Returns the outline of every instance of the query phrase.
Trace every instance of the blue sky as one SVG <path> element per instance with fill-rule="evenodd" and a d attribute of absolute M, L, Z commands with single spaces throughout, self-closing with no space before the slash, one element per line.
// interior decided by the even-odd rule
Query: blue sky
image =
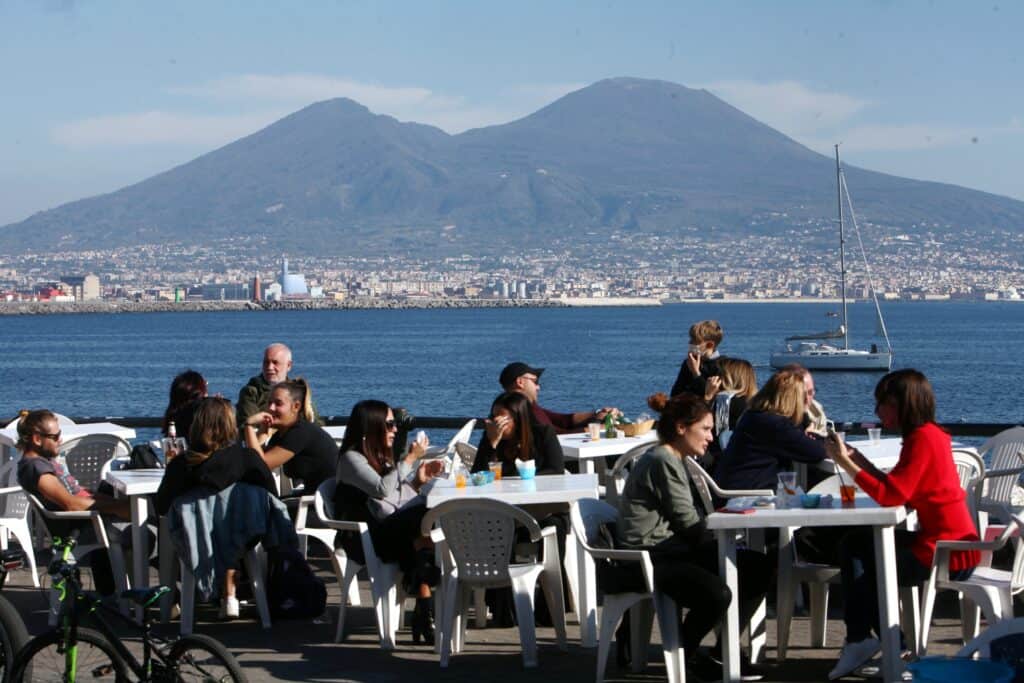
<path fill-rule="evenodd" d="M 63 0 L 0 0 L 0 128 L 0 226 L 71 200 L 116 190 L 203 154 L 313 102 L 348 95 L 376 112 L 439 126 L 450 132 L 516 119 L 574 89 L 612 75 L 656 78 L 705 89 L 814 149 L 827 154 L 833 142 L 842 141 L 847 163 L 893 174 L 954 183 L 1024 200 L 1024 48 L 1019 36 L 1024 22 L 1024 2 L 812 2 L 474 1 L 349 2 L 318 0 L 170 2 Z"/>

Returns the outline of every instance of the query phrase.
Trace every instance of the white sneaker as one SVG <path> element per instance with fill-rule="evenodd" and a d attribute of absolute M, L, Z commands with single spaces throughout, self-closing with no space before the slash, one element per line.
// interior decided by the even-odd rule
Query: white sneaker
<path fill-rule="evenodd" d="M 229 596 L 222 599 L 220 610 L 220 619 L 235 619 L 239 617 L 240 604 L 237 598 L 233 596 Z"/>
<path fill-rule="evenodd" d="M 880 640 L 870 637 L 856 642 L 848 642 L 843 646 L 837 665 L 829 672 L 829 680 L 834 680 L 848 675 L 869 661 L 880 649 Z"/>

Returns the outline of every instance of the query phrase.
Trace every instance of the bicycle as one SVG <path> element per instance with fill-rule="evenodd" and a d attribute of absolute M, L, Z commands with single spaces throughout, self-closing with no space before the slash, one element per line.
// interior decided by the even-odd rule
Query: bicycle
<path fill-rule="evenodd" d="M 80 674 L 89 679 L 167 683 L 174 681 L 243 682 L 247 680 L 233 655 L 219 642 L 208 636 L 193 634 L 174 639 L 165 639 L 153 633 L 146 610 L 171 590 L 165 586 L 129 590 L 122 593 L 121 597 L 143 607 L 143 619 L 141 624 L 104 604 L 97 594 L 82 589 L 80 573 L 72 554 L 75 538 L 55 538 L 52 544 L 61 554 L 52 560 L 48 569 L 61 602 L 60 625 L 53 630 L 31 639 L 15 658 L 11 681 L 51 681 L 74 682 Z M 143 654 L 141 662 L 130 652 L 103 617 L 103 613 L 110 614 L 141 631 Z M 84 615 L 98 630 L 79 627 Z"/>
<path fill-rule="evenodd" d="M 15 607 L 7 598 L 0 594 L 0 681 L 7 683 L 10 679 L 10 672 L 17 654 L 29 639 L 28 633 L 23 620 Z M 24 551 L 11 549 L 0 551 L 0 591 L 6 583 L 8 572 L 21 567 L 24 560 Z"/>

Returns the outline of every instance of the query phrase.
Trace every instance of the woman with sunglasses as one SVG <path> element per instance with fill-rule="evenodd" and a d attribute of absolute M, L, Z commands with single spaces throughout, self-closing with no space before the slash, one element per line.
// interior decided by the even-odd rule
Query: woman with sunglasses
<path fill-rule="evenodd" d="M 430 606 L 431 588 L 439 580 L 439 571 L 434 562 L 433 543 L 421 531 L 421 522 L 426 512 L 426 500 L 418 491 L 426 482 L 442 472 L 442 460 L 421 461 L 427 442 L 413 441 L 404 455 L 396 458 L 393 450 L 397 429 L 392 409 L 383 401 L 363 400 L 354 406 L 347 425 L 337 465 L 337 490 L 335 498 L 335 512 L 340 518 L 367 522 L 376 553 L 383 561 L 398 563 L 403 572 L 407 593 L 417 598 L 412 630 L 414 644 L 424 639 L 428 645 L 433 645 L 434 637 Z"/>
<path fill-rule="evenodd" d="M 338 452 L 333 438 L 315 422 L 310 388 L 304 379 L 298 378 L 277 383 L 272 387 L 267 409 L 248 417 L 245 424 L 245 435 L 246 445 L 259 453 L 270 470 L 281 467 L 285 476 L 303 481 L 306 494 L 312 495 L 322 482 L 334 476 Z M 274 433 L 263 446 L 272 429 Z"/>
<path fill-rule="evenodd" d="M 55 511 L 72 511 L 95 510 L 127 520 L 131 519 L 127 500 L 119 500 L 102 493 L 93 493 L 82 487 L 58 458 L 62 435 L 56 415 L 48 410 L 24 410 L 19 413 L 20 419 L 17 426 L 18 440 L 16 446 L 23 453 L 17 467 L 18 484 L 27 492 L 37 497 L 47 509 Z M 99 549 L 88 555 L 97 591 L 104 596 L 112 596 L 116 590 L 107 550 Z M 80 545 L 96 542 L 90 522 L 74 525 L 81 530 Z M 121 535 L 108 525 L 107 533 L 119 539 Z M 67 533 L 70 529 L 65 528 L 61 533 Z"/>

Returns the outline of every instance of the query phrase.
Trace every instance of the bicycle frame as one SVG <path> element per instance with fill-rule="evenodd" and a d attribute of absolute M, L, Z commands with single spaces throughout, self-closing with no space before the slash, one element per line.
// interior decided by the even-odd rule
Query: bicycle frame
<path fill-rule="evenodd" d="M 60 560 L 55 558 L 49 569 L 54 580 L 53 589 L 57 590 L 61 604 L 61 629 L 65 646 L 65 671 L 76 672 L 77 644 L 77 631 L 82 613 L 98 629 L 125 664 L 140 680 L 151 680 L 154 654 L 161 664 L 166 662 L 164 648 L 168 641 L 154 634 L 143 609 L 143 620 L 141 624 L 104 605 L 96 594 L 83 589 L 80 582 L 78 568 L 74 562 L 72 552 L 75 542 L 73 538 L 65 539 L 53 538 L 54 547 L 63 548 Z M 103 611 L 113 615 L 142 633 L 143 657 L 141 662 L 129 651 L 102 615 Z"/>

